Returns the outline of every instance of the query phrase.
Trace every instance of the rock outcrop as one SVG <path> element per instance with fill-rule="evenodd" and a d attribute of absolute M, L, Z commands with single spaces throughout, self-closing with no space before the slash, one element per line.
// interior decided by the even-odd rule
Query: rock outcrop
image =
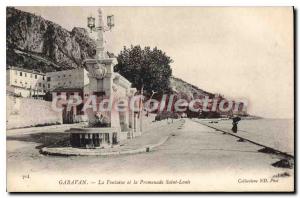
<path fill-rule="evenodd" d="M 59 25 L 43 18 L 30 13 L 24 12 L 8 6 L 6 15 L 7 25 L 7 37 L 6 41 L 7 47 L 7 65 L 11 65 L 44 71 L 76 68 L 82 66 L 82 61 L 86 58 L 94 57 L 96 45 L 94 41 L 88 36 L 88 32 L 83 28 L 74 27 L 71 32 L 65 29 Z"/>

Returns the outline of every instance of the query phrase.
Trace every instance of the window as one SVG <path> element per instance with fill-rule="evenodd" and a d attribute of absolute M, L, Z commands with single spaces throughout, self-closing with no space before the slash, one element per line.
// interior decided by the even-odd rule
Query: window
<path fill-rule="evenodd" d="M 45 80 L 45 76 L 43 76 L 42 79 Z"/>
<path fill-rule="evenodd" d="M 24 72 L 24 76 L 27 77 L 27 73 Z"/>
<path fill-rule="evenodd" d="M 35 79 L 37 79 L 37 75 L 35 75 Z"/>
<path fill-rule="evenodd" d="M 19 75 L 22 76 L 22 72 L 20 72 Z"/>
<path fill-rule="evenodd" d="M 65 73 L 63 76 L 64 77 L 66 77 Z"/>
<path fill-rule="evenodd" d="M 43 88 L 45 88 L 45 84 L 43 84 Z"/>
<path fill-rule="evenodd" d="M 41 83 L 38 83 L 39 87 L 41 87 Z"/>
<path fill-rule="evenodd" d="M 48 82 L 51 81 L 51 77 L 47 77 L 47 80 Z"/>
<path fill-rule="evenodd" d="M 48 84 L 48 88 L 50 88 L 50 84 Z"/>
<path fill-rule="evenodd" d="M 57 77 L 60 78 L 60 76 Z"/>

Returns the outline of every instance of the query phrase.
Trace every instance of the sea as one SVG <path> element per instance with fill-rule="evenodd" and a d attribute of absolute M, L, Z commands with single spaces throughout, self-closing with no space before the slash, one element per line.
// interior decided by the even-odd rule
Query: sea
<path fill-rule="evenodd" d="M 278 150 L 289 154 L 294 156 L 294 120 L 292 119 L 250 119 L 248 120 L 241 120 L 238 124 L 238 128 L 237 135 L 249 139 L 253 141 L 261 144 Z M 209 120 L 201 119 L 201 122 L 217 128 L 231 132 L 232 124 L 232 120 Z"/>

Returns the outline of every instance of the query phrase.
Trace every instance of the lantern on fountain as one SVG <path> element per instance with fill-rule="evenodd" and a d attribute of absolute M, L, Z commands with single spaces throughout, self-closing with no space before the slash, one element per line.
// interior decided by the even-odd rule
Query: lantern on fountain
<path fill-rule="evenodd" d="M 113 26 L 114 28 L 114 15 L 111 15 L 107 16 L 107 25 L 109 28 L 110 30 Z"/>
<path fill-rule="evenodd" d="M 89 17 L 88 18 L 88 22 L 87 23 L 89 24 L 87 25 L 91 32 L 95 29 L 95 18 L 91 16 Z"/>

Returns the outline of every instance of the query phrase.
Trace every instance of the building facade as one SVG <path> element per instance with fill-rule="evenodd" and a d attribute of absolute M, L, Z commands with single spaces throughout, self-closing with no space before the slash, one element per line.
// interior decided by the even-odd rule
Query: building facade
<path fill-rule="evenodd" d="M 87 71 L 83 68 L 78 68 L 76 69 L 59 71 L 46 73 L 46 80 L 47 86 L 46 84 L 46 89 L 51 92 L 56 89 L 62 89 L 60 88 L 67 89 L 69 88 L 74 89 L 82 89 L 88 85 L 89 83 L 89 79 L 87 75 Z"/>
<path fill-rule="evenodd" d="M 7 91 L 14 94 L 18 95 L 22 97 L 37 97 L 45 95 L 46 91 L 46 81 L 45 74 L 41 72 L 34 70 L 30 70 L 17 67 L 8 67 L 6 71 L 6 79 Z"/>

